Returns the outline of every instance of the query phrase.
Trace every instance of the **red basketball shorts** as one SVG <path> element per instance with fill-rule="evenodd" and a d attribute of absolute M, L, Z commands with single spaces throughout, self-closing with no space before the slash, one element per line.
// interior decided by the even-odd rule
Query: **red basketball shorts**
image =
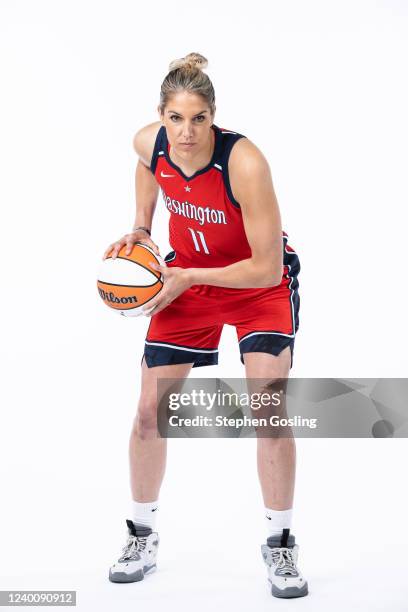
<path fill-rule="evenodd" d="M 145 342 L 144 357 L 148 367 L 187 363 L 193 363 L 193 367 L 197 367 L 218 364 L 218 346 L 224 324 L 235 325 L 242 364 L 244 354 L 250 352 L 265 352 L 277 356 L 285 347 L 290 346 L 292 368 L 295 336 L 299 326 L 299 313 L 300 299 L 298 291 L 298 276 L 300 265 L 297 254 L 287 246 L 285 240 L 284 257 L 284 273 L 280 285 L 274 287 L 250 289 L 222 288 L 209 285 L 194 285 L 183 293 L 156 315 L 152 315 Z M 168 266 L 174 258 L 174 250 L 164 258 Z"/>

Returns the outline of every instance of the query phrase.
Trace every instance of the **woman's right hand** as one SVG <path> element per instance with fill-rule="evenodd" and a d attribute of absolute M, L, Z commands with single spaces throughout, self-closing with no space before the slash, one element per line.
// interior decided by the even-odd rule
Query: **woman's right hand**
<path fill-rule="evenodd" d="M 126 245 L 126 249 L 125 254 L 128 255 L 131 253 L 133 246 L 135 242 L 139 242 L 145 244 L 151 248 L 157 255 L 160 255 L 159 251 L 159 247 L 154 243 L 147 232 L 143 230 L 137 230 L 128 234 L 127 234 L 117 241 L 111 244 L 106 250 L 103 255 L 103 259 L 105 259 L 110 255 L 112 259 L 116 258 L 121 248 Z"/>

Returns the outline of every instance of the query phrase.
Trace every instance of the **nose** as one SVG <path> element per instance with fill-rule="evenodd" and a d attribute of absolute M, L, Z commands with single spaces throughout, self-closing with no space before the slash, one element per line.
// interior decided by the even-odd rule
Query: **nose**
<path fill-rule="evenodd" d="M 182 135 L 184 140 L 187 142 L 193 139 L 193 127 L 192 125 L 185 122 L 183 126 L 183 130 Z"/>

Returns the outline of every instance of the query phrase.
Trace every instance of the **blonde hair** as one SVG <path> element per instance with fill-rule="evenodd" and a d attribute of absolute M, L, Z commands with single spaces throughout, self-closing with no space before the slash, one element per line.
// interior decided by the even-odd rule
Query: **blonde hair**
<path fill-rule="evenodd" d="M 211 81 L 208 76 L 201 70 L 209 65 L 207 59 L 198 53 L 190 53 L 183 58 L 172 61 L 169 67 L 169 72 L 161 85 L 159 109 L 162 115 L 166 106 L 172 96 L 179 92 L 186 91 L 201 96 L 207 103 L 213 115 L 215 112 L 215 92 Z"/>

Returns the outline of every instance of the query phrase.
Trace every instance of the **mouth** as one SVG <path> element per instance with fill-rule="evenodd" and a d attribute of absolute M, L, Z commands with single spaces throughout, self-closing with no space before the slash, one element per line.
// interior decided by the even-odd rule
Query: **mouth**
<path fill-rule="evenodd" d="M 188 148 L 193 146 L 197 143 L 180 143 L 180 147 L 181 146 Z"/>

